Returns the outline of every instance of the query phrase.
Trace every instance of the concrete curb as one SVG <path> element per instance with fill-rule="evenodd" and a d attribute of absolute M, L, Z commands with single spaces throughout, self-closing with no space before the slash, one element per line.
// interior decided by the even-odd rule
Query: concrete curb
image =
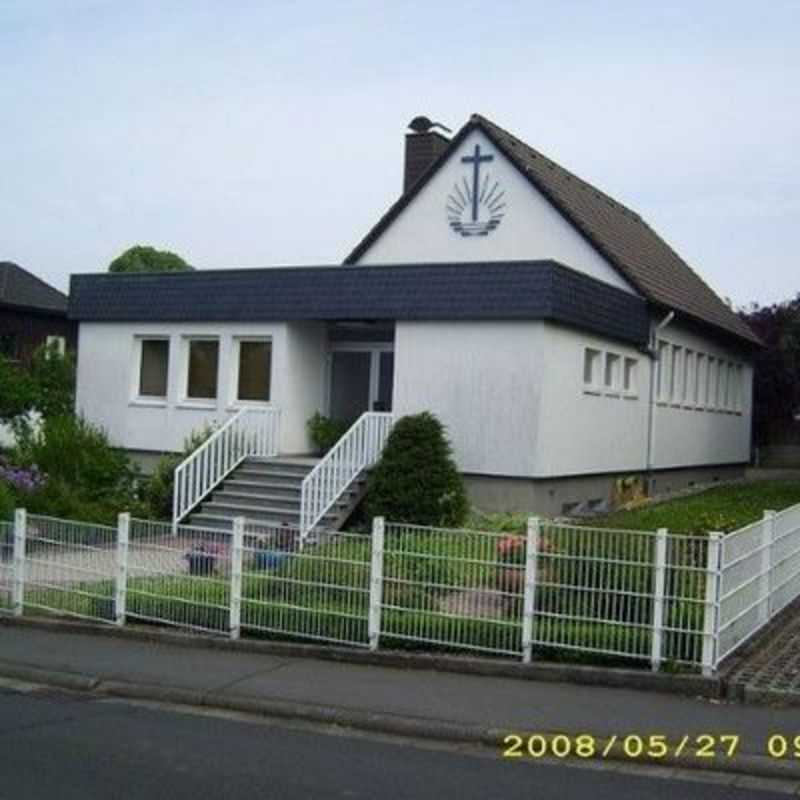
<path fill-rule="evenodd" d="M 137 641 L 164 643 L 185 647 L 212 649 L 280 656 L 304 658 L 408 669 L 427 670 L 528 680 L 653 691 L 696 697 L 718 699 L 724 696 L 724 685 L 719 677 L 706 677 L 690 674 L 664 674 L 641 670 L 556 663 L 534 662 L 530 664 L 480 657 L 384 650 L 372 651 L 337 646 L 248 639 L 231 640 L 226 638 L 165 630 L 153 627 L 115 626 L 56 619 L 8 617 L 0 619 L 0 624 L 66 633 L 111 636 Z"/>
<path fill-rule="evenodd" d="M 146 700 L 188 707 L 233 711 L 267 717 L 301 720 L 319 724 L 334 725 L 355 730 L 414 738 L 477 745 L 494 749 L 500 755 L 504 740 L 511 730 L 378 712 L 362 711 L 294 702 L 270 698 L 256 698 L 240 695 L 223 695 L 175 687 L 102 679 L 96 676 L 67 673 L 0 663 L 0 676 L 28 682 L 87 692 L 100 696 L 137 700 Z M 800 762 L 775 760 L 759 756 L 739 755 L 733 760 L 702 760 L 692 757 L 639 758 L 632 760 L 615 748 L 603 760 L 618 763 L 718 772 L 796 781 L 800 780 Z M 536 731 L 539 735 L 550 737 L 560 734 L 576 736 L 587 731 L 559 731 L 550 732 Z M 601 753 L 609 740 L 596 737 L 597 750 Z"/>

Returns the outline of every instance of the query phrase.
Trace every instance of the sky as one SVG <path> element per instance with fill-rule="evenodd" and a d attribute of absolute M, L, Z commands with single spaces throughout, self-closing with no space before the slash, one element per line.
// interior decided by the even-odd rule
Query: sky
<path fill-rule="evenodd" d="M 782 301 L 800 293 L 800 47 L 800 2 L 595 2 L 364 2 L 132 2 L 96 0 L 0 0 L 0 260 L 13 260 L 65 291 L 71 273 L 103 271 L 114 257 L 134 243 L 175 250 L 199 269 L 339 263 L 401 192 L 404 129 L 413 117 L 423 113 L 457 130 L 473 112 L 481 113 L 638 212 L 720 293 L 737 305 Z"/>

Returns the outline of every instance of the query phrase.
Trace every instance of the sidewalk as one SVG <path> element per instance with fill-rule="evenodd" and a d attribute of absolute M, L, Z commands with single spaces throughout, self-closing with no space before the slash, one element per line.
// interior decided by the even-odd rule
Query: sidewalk
<path fill-rule="evenodd" d="M 789 740 L 800 732 L 798 708 L 775 709 L 688 698 L 667 694 L 452 673 L 337 662 L 140 641 L 111 636 L 55 631 L 0 624 L 0 676 L 63 684 L 68 676 L 54 676 L 52 681 L 38 669 L 86 677 L 85 687 L 106 694 L 213 706 L 325 721 L 389 732 L 454 739 L 475 739 L 480 731 L 493 741 L 506 732 L 590 733 L 597 737 L 665 735 L 676 742 L 684 736 L 740 734 L 740 756 L 766 756 L 766 740 L 775 733 L 784 733 Z M 762 760 L 785 776 L 800 774 L 800 760 Z M 695 766 L 746 771 L 740 766 L 719 764 L 717 759 Z"/>

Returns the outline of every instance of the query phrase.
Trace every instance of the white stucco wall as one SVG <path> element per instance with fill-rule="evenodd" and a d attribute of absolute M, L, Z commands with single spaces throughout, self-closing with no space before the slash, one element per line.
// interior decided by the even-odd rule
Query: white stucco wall
<path fill-rule="evenodd" d="M 646 457 L 650 359 L 635 348 L 607 339 L 547 323 L 544 334 L 544 365 L 538 439 L 534 477 L 549 477 L 618 471 L 637 471 L 645 469 Z M 609 389 L 602 385 L 590 388 L 584 384 L 584 350 L 588 347 L 598 351 L 636 360 L 635 392 Z"/>
<path fill-rule="evenodd" d="M 398 263 L 458 262 L 553 259 L 619 288 L 636 292 L 608 262 L 589 245 L 560 214 L 479 131 L 474 131 L 464 142 L 448 163 L 444 164 L 409 206 L 405 208 L 357 263 L 363 265 Z M 452 230 L 448 223 L 446 203 L 455 183 L 466 178 L 471 183 L 471 165 L 461 163 L 461 157 L 472 154 L 477 143 L 483 153 L 494 155 L 494 161 L 480 168 L 499 180 L 505 193 L 505 215 L 497 228 L 488 235 L 465 237 Z"/>
<path fill-rule="evenodd" d="M 431 410 L 445 423 L 453 445 L 455 458 L 462 471 L 490 475 L 531 476 L 537 444 L 536 435 L 542 377 L 542 332 L 544 324 L 540 322 L 398 322 L 396 327 L 393 408 L 398 416 Z"/>
<path fill-rule="evenodd" d="M 749 461 L 751 432 L 753 370 L 751 361 L 742 353 L 723 346 L 673 323 L 658 336 L 660 340 L 727 361 L 742 365 L 741 393 L 741 413 L 734 413 L 660 402 L 656 404 L 653 436 L 654 446 L 654 467 L 661 468 L 709 464 L 743 463 Z"/>
<path fill-rule="evenodd" d="M 106 429 L 114 443 L 127 449 L 154 451 L 181 450 L 184 438 L 208 422 L 225 420 L 242 406 L 235 399 L 234 339 L 239 336 L 270 337 L 272 341 L 271 404 L 281 408 L 281 451 L 289 453 L 309 452 L 304 421 L 318 408 L 322 408 L 324 396 L 324 327 L 318 323 L 157 323 L 81 323 L 79 327 L 79 353 L 77 383 L 77 408 L 91 421 Z M 186 367 L 185 336 L 217 336 L 220 340 L 217 400 L 208 403 L 182 399 L 185 393 Z M 170 336 L 168 395 L 165 402 L 136 400 L 139 366 L 136 337 L 147 336 Z"/>

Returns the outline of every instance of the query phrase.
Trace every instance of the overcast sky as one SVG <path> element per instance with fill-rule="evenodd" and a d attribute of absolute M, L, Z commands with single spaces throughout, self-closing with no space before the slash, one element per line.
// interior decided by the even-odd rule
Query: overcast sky
<path fill-rule="evenodd" d="M 102 271 L 118 253 L 136 242 L 172 249 L 200 268 L 339 263 L 400 192 L 404 127 L 420 112 L 458 128 L 477 110 L 642 214 L 715 289 L 738 304 L 783 300 L 800 292 L 800 2 L 549 2 L 365 3 L 189 2 L 0 0 L 0 260 L 14 260 L 64 290 L 71 272 Z"/>

